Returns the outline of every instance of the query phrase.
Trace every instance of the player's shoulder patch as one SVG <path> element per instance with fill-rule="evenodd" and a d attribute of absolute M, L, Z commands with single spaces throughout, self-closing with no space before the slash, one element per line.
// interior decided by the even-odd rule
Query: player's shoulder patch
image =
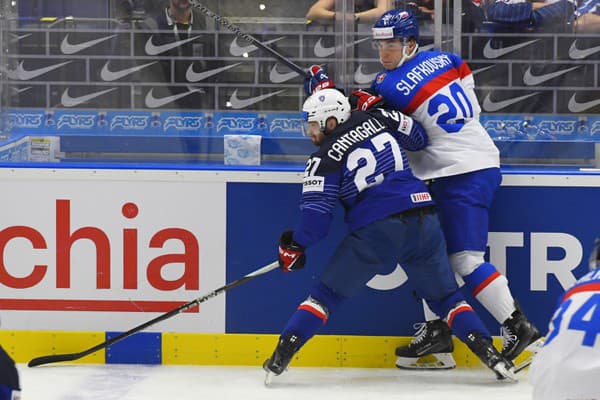
<path fill-rule="evenodd" d="M 321 176 L 305 176 L 303 179 L 303 193 L 310 192 L 323 192 L 325 184 L 325 178 Z"/>
<path fill-rule="evenodd" d="M 384 80 L 387 75 L 385 72 L 381 72 L 376 78 L 376 83 L 379 84 Z"/>

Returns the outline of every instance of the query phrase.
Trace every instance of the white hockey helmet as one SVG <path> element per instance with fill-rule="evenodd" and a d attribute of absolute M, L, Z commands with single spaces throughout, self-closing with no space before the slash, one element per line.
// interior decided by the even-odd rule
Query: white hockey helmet
<path fill-rule="evenodd" d="M 345 95 L 336 89 L 322 89 L 317 91 L 307 98 L 303 105 L 302 109 L 305 120 L 309 122 L 318 122 L 321 131 L 325 132 L 326 123 L 328 119 L 332 117 L 336 118 L 338 124 L 342 124 L 343 122 L 347 121 L 351 113 L 351 108 L 348 100 Z"/>

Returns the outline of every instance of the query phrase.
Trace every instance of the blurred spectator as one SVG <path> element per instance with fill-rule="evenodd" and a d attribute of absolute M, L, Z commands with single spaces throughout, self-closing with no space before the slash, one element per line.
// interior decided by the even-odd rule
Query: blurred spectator
<path fill-rule="evenodd" d="M 550 2 L 532 2 L 528 0 L 495 0 L 486 8 L 487 18 L 490 21 L 503 24 L 509 29 L 530 28 L 537 30 L 542 29 L 546 31 L 564 31 L 571 20 L 576 8 L 576 4 L 575 0 L 561 0 Z"/>
<path fill-rule="evenodd" d="M 575 31 L 579 33 L 596 33 L 600 32 L 600 5 L 598 0 L 588 0 L 581 3 L 581 4 L 577 9 L 574 14 L 575 21 L 574 26 Z"/>
<path fill-rule="evenodd" d="M 392 4 L 391 0 L 354 0 L 355 7 L 354 18 L 355 23 L 362 22 L 371 23 L 377 20 L 384 12 L 389 10 L 392 8 Z M 310 22 L 329 23 L 333 23 L 335 20 L 335 0 L 317 0 L 317 2 L 312 5 L 306 15 L 306 19 Z"/>
<path fill-rule="evenodd" d="M 189 73 L 196 75 L 208 69 L 207 62 L 201 58 L 214 56 L 213 37 L 199 32 L 207 29 L 207 18 L 203 13 L 192 7 L 190 0 L 169 0 L 165 7 L 145 20 L 147 26 L 154 31 L 144 42 L 144 53 L 149 56 L 159 56 L 163 74 L 161 82 L 173 84 L 168 89 L 158 87 L 146 96 L 146 105 L 152 108 L 152 104 L 159 104 L 152 101 L 148 105 L 148 99 L 158 94 L 161 99 L 173 98 L 173 103 L 165 104 L 164 108 L 173 108 L 174 103 L 180 109 L 196 109 L 202 107 L 199 95 L 204 89 L 193 88 L 188 85 L 197 81 L 188 79 Z"/>

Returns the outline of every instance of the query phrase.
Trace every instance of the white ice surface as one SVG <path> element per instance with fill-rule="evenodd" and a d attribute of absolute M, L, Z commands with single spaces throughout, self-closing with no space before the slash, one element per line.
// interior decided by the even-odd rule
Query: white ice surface
<path fill-rule="evenodd" d="M 395 369 L 305 368 L 293 367 L 279 377 L 274 377 L 270 386 L 266 388 L 263 383 L 265 374 L 259 367 L 144 366 L 130 365 L 51 365 L 29 368 L 24 365 L 18 365 L 23 388 L 22 400 L 185 400 L 189 399 L 282 400 L 349 400 L 358 399 L 455 400 L 519 400 L 531 398 L 531 388 L 527 381 L 527 372 L 519 373 L 519 383 L 499 383 L 490 370 L 461 368 L 450 371 L 402 371 Z"/>

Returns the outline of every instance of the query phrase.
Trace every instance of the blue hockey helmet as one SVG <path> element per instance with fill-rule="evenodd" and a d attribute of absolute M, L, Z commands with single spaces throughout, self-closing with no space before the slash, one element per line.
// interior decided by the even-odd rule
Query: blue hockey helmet
<path fill-rule="evenodd" d="M 372 27 L 373 39 L 376 40 L 398 38 L 403 38 L 407 39 L 414 38 L 417 42 L 419 38 L 419 28 L 417 18 L 408 10 L 395 9 L 386 12 L 380 17 Z"/>

